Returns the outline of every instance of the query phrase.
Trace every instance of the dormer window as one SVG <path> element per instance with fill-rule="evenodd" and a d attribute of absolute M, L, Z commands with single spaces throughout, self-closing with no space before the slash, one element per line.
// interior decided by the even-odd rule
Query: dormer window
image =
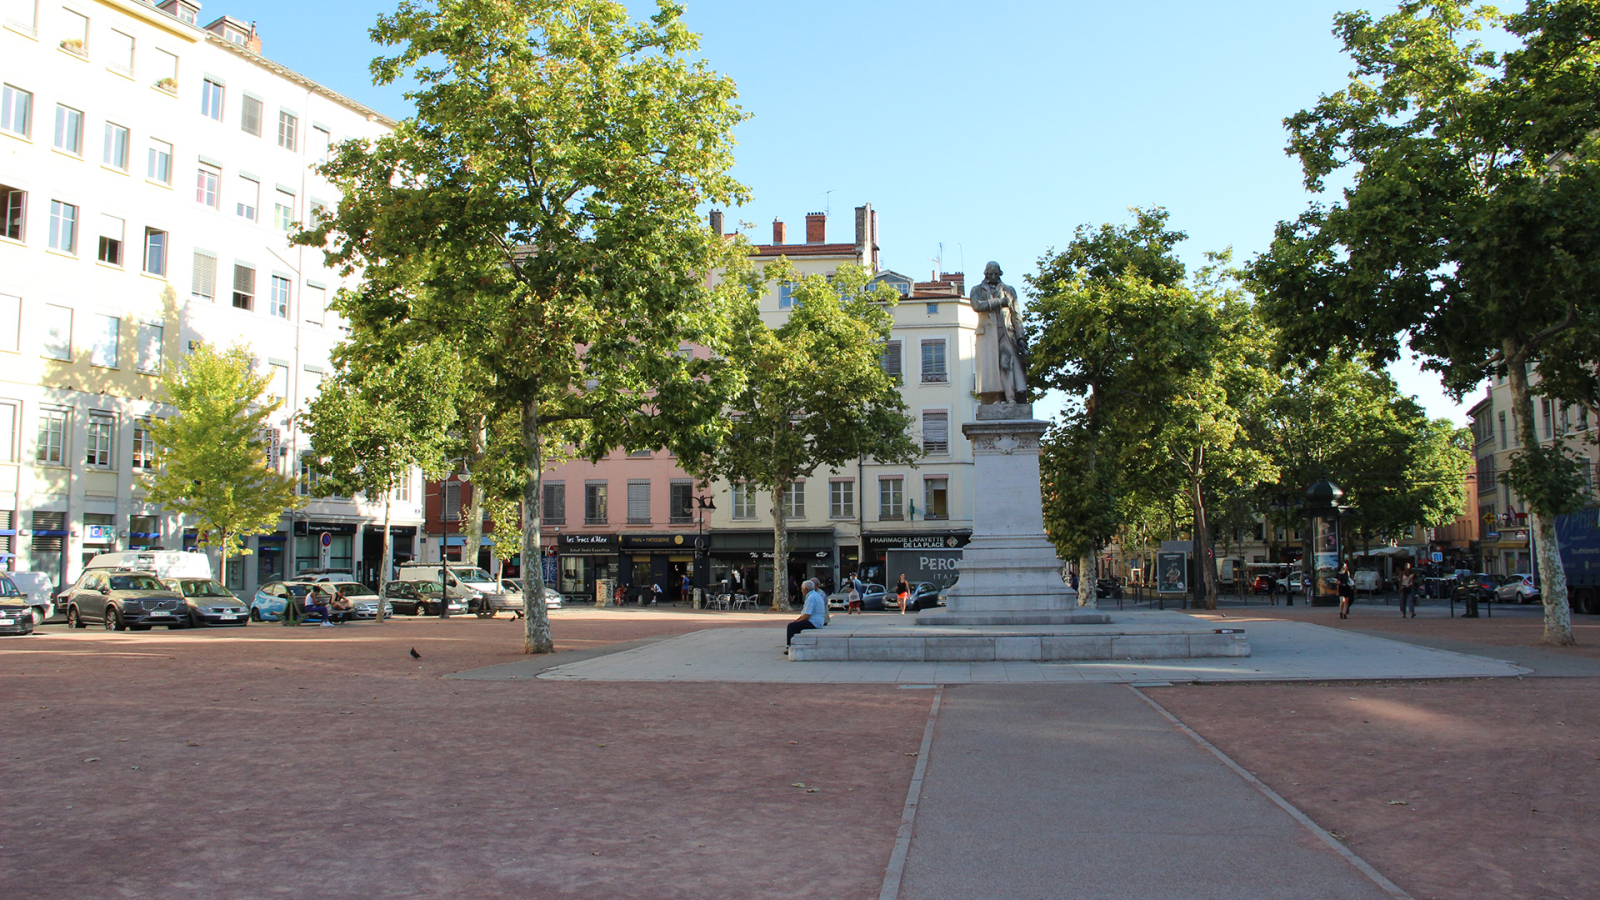
<path fill-rule="evenodd" d="M 223 35 L 229 41 L 242 46 L 246 43 L 247 35 L 237 30 L 230 27 L 225 27 Z"/>

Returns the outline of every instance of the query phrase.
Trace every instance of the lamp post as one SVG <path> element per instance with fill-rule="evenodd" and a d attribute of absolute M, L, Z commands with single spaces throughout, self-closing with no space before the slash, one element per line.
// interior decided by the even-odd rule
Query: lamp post
<path fill-rule="evenodd" d="M 693 608 L 697 609 L 701 608 L 701 597 L 708 583 L 707 572 L 708 559 L 704 533 L 704 517 L 707 510 L 715 511 L 716 507 L 712 495 L 700 495 L 695 497 L 697 509 L 698 532 L 695 547 L 695 579 Z"/>
<path fill-rule="evenodd" d="M 449 585 L 453 578 L 450 572 L 448 556 L 447 490 L 441 485 L 441 528 L 443 535 L 440 548 L 441 560 L 441 596 L 438 618 L 449 619 Z M 456 474 L 459 481 L 465 484 L 470 484 L 471 476 L 466 457 L 446 460 L 448 463 L 461 463 L 461 472 Z M 465 535 L 463 535 L 463 555 L 465 555 Z M 474 547 L 474 560 L 478 549 Z M 459 500 L 458 502 L 458 522 L 459 520 Z"/>
<path fill-rule="evenodd" d="M 1310 553 L 1306 555 L 1309 604 L 1313 606 L 1339 605 L 1337 575 L 1340 563 L 1340 519 L 1351 508 L 1340 503 L 1346 494 L 1338 485 L 1325 478 L 1306 489 L 1304 512 L 1308 522 L 1310 534 Z"/>

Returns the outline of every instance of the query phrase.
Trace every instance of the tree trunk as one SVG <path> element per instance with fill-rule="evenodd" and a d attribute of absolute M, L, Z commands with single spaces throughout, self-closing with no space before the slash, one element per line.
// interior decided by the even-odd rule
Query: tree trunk
<path fill-rule="evenodd" d="M 392 567 L 392 545 L 390 528 L 392 499 L 392 491 L 385 494 L 384 507 L 384 519 L 382 549 L 378 585 L 379 593 L 377 623 L 383 623 L 383 608 L 384 604 L 383 595 Z"/>
<path fill-rule="evenodd" d="M 1572 645 L 1576 643 L 1572 630 L 1566 578 L 1554 532 L 1554 516 L 1546 510 L 1537 509 L 1528 503 L 1529 532 L 1537 538 L 1536 565 L 1544 610 L 1544 643 L 1556 645 Z M 1539 447 L 1539 439 L 1534 419 L 1532 399 L 1523 354 L 1514 352 L 1514 340 L 1508 339 L 1505 346 L 1509 384 L 1512 395 L 1512 413 L 1521 445 L 1525 452 Z"/>
<path fill-rule="evenodd" d="M 782 497 L 788 486 L 785 482 L 775 487 L 773 491 L 773 506 L 775 523 L 774 534 L 773 567 L 773 578 L 774 584 L 771 610 L 781 612 L 789 610 L 787 563 L 788 531 L 782 501 Z"/>
<path fill-rule="evenodd" d="M 470 488 L 471 501 L 468 505 L 467 518 L 467 530 L 464 536 L 463 551 L 463 566 L 476 568 L 481 550 L 484 516 L 483 491 L 474 483 Z M 473 462 L 481 461 L 484 451 L 484 418 L 480 416 L 473 420 L 469 429 L 468 457 Z"/>
<path fill-rule="evenodd" d="M 228 557 L 227 546 L 227 542 L 228 532 L 221 532 L 222 541 L 219 548 L 219 554 L 218 581 L 226 587 L 227 582 L 227 561 Z"/>
<path fill-rule="evenodd" d="M 530 395 L 523 398 L 521 422 L 525 462 L 523 483 L 521 560 L 525 611 L 525 654 L 543 654 L 553 652 L 553 642 L 543 588 L 541 533 L 542 511 L 542 460 L 537 399 Z"/>
<path fill-rule="evenodd" d="M 1079 562 L 1079 584 L 1077 593 L 1076 604 L 1081 607 L 1097 607 L 1096 574 L 1094 570 L 1095 564 L 1095 550 L 1090 550 L 1083 555 Z"/>
<path fill-rule="evenodd" d="M 1194 531 L 1192 545 L 1204 601 L 1205 609 L 1215 610 L 1217 601 L 1214 565 L 1210 555 L 1211 542 L 1200 476 L 1195 475 L 1191 477 L 1190 498 L 1193 510 Z M 1199 471 L 1199 463 L 1202 451 L 1197 450 L 1194 455 L 1196 464 L 1195 471 Z"/>

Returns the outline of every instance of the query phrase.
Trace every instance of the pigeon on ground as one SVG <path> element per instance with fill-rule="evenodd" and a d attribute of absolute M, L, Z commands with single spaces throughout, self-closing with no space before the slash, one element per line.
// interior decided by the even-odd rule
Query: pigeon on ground
<path fill-rule="evenodd" d="M 416 648 L 411 648 L 409 652 L 412 658 L 417 659 L 422 659 L 421 655 L 414 649 Z"/>

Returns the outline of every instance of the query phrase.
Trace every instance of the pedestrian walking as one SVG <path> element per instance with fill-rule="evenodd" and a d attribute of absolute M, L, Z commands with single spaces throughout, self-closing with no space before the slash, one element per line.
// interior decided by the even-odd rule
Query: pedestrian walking
<path fill-rule="evenodd" d="M 895 588 L 896 597 L 899 608 L 901 614 L 905 614 L 910 594 L 910 588 L 903 573 L 899 575 Z"/>
<path fill-rule="evenodd" d="M 860 582 L 851 578 L 847 598 L 847 615 L 863 611 L 863 603 L 859 586 Z"/>
<path fill-rule="evenodd" d="M 1354 597 L 1354 591 L 1353 580 L 1350 573 L 1348 563 L 1341 565 L 1336 575 L 1337 587 L 1339 598 L 1340 619 L 1348 619 L 1350 610 Z"/>
<path fill-rule="evenodd" d="M 1400 589 L 1400 610 L 1403 617 L 1415 618 L 1416 614 L 1415 583 L 1415 576 L 1411 564 L 1406 564 L 1401 573 L 1399 581 Z"/>
<path fill-rule="evenodd" d="M 662 587 L 659 581 L 656 581 L 651 584 L 649 605 L 656 606 L 663 593 Z"/>

